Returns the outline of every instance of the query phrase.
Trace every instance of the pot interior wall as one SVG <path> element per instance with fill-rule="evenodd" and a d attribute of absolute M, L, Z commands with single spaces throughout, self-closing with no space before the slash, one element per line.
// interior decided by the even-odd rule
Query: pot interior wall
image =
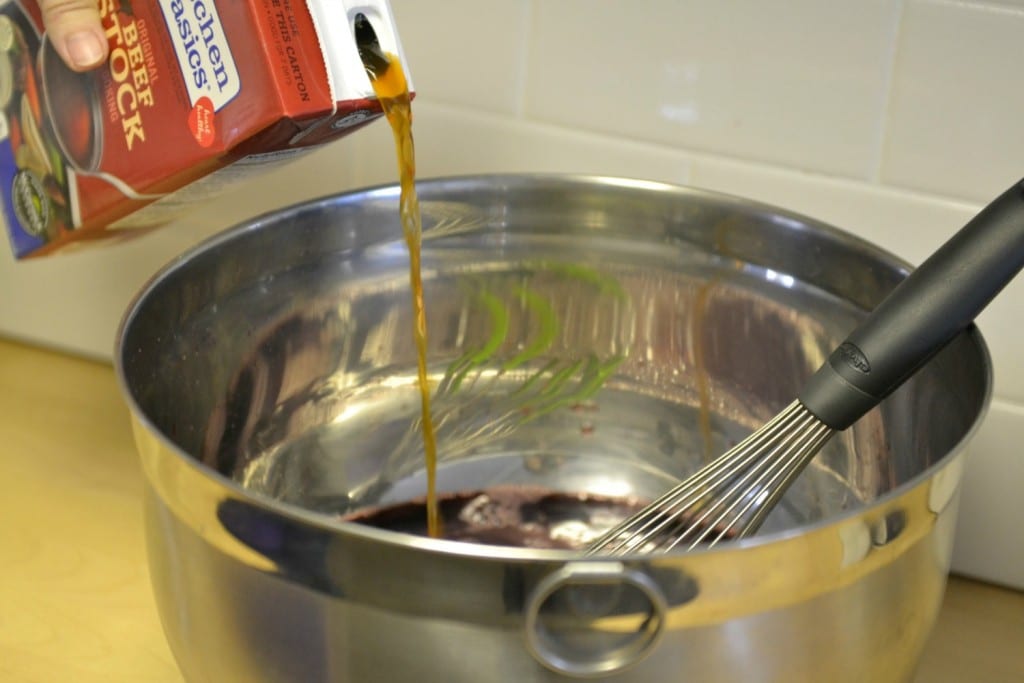
<path fill-rule="evenodd" d="M 612 181 L 513 177 L 427 181 L 419 184 L 426 228 L 423 255 L 435 420 L 438 428 L 441 490 L 455 492 L 505 483 L 647 499 L 748 433 L 794 398 L 803 382 L 864 313 L 903 277 L 904 266 L 889 255 L 824 225 L 761 206 L 693 191 Z M 331 515 L 423 496 L 424 481 L 406 255 L 397 220 L 397 192 L 389 187 L 304 204 L 224 234 L 166 269 L 139 298 L 124 323 L 120 356 L 124 381 L 140 412 L 185 454 L 262 495 Z M 765 526 L 770 530 L 799 526 L 865 504 L 922 474 L 956 447 L 982 413 L 988 390 L 988 360 L 978 333 L 973 330 L 958 338 L 882 406 L 830 442 Z"/>

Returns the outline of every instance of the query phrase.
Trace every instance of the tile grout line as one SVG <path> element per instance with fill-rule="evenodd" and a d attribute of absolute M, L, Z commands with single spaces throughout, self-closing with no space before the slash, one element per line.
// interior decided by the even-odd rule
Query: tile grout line
<path fill-rule="evenodd" d="M 519 57 L 519 73 L 515 86 L 516 90 L 514 112 L 515 119 L 524 120 L 526 116 L 527 84 L 529 76 L 529 68 L 531 47 L 534 35 L 534 19 L 536 15 L 535 0 L 522 0 L 524 7 L 522 20 L 523 38 L 521 45 L 521 53 Z"/>
<path fill-rule="evenodd" d="M 842 185 L 889 194 L 897 194 L 914 199 L 941 203 L 967 209 L 975 212 L 983 205 L 976 200 L 959 196 L 936 193 L 899 185 L 872 182 L 863 178 L 836 175 L 772 163 L 767 161 L 679 147 L 669 147 L 638 138 L 617 138 L 600 131 L 569 127 L 562 124 L 528 117 L 519 118 L 509 113 L 471 107 L 438 99 L 422 100 L 422 107 L 433 108 L 436 113 L 448 116 L 469 116 L 484 119 L 493 125 L 511 125 L 522 126 L 539 132 L 560 133 L 576 136 L 597 144 L 627 145 L 646 152 L 675 155 L 689 163 L 706 161 L 735 164 L 749 167 L 757 172 L 780 173 L 803 177 L 810 180 Z"/>
<path fill-rule="evenodd" d="M 907 10 L 907 0 L 897 0 L 896 9 L 896 15 L 887 56 L 888 61 L 882 97 L 874 147 L 874 159 L 868 177 L 869 181 L 878 185 L 882 184 L 882 179 L 892 102 L 894 97 L 897 62 L 900 49 L 901 36 Z"/>

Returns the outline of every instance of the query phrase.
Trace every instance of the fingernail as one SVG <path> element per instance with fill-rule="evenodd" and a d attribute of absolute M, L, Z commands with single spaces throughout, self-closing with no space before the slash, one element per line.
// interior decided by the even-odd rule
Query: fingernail
<path fill-rule="evenodd" d="M 69 57 L 74 65 L 80 67 L 90 67 L 95 65 L 103 58 L 103 47 L 98 36 L 90 31 L 80 31 L 69 35 L 64 42 Z"/>

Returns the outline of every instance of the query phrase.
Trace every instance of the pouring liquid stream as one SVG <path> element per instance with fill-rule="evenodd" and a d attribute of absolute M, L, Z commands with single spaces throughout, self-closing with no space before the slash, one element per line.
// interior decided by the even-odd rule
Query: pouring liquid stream
<path fill-rule="evenodd" d="M 421 402 L 421 428 L 427 484 L 425 505 L 427 535 L 436 539 L 444 536 L 441 506 L 437 492 L 437 445 L 431 405 L 431 394 L 427 372 L 427 329 L 421 271 L 421 252 L 422 224 L 415 184 L 415 156 L 412 132 L 411 96 L 401 62 L 397 55 L 381 50 L 367 22 L 363 20 L 356 25 L 357 42 L 361 42 L 360 53 L 372 86 L 393 133 L 400 178 L 400 218 L 409 256 L 409 272 L 414 318 L 413 333 L 417 356 L 418 383 Z M 712 442 L 709 408 L 709 390 L 704 373 L 702 348 L 696 348 L 697 371 L 700 376 L 700 427 L 706 454 L 710 455 Z M 708 283 L 698 295 L 698 337 L 709 288 L 715 283 Z"/>
<path fill-rule="evenodd" d="M 413 333 L 417 356 L 418 383 L 421 401 L 421 425 L 427 480 L 426 506 L 428 535 L 435 538 L 441 537 L 443 531 L 436 491 L 437 447 L 431 408 L 431 399 L 427 373 L 427 327 L 421 271 L 421 249 L 422 223 L 415 183 L 415 158 L 412 131 L 411 98 L 403 68 L 397 56 L 391 53 L 381 53 L 375 63 L 375 68 L 367 68 L 371 83 L 393 132 L 400 177 L 400 216 L 403 232 L 409 255 L 409 270 L 414 319 Z"/>

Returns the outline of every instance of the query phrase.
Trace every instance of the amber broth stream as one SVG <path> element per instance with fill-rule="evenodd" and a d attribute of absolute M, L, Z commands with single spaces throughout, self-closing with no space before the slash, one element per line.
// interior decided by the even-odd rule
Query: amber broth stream
<path fill-rule="evenodd" d="M 396 55 L 387 52 L 388 67 L 379 73 L 371 73 L 371 82 L 393 132 L 400 176 L 400 216 L 403 232 L 409 255 L 409 270 L 414 319 L 414 338 L 417 355 L 418 379 L 421 402 L 421 421 L 427 479 L 426 511 L 428 535 L 439 538 L 442 534 L 442 523 L 439 513 L 436 482 L 437 449 L 431 410 L 430 390 L 427 373 L 427 325 L 421 273 L 421 247 L 422 223 L 415 183 L 415 157 L 412 129 L 411 97 L 402 65 Z"/>

